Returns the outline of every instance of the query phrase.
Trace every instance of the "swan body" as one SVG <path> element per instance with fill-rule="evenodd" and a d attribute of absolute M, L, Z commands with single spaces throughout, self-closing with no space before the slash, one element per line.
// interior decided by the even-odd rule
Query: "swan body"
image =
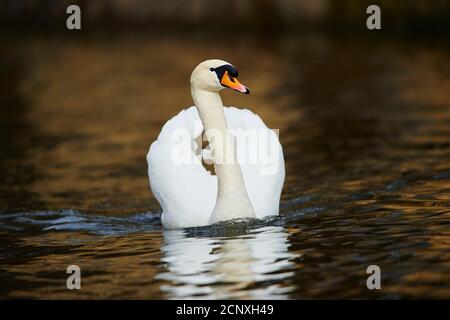
<path fill-rule="evenodd" d="M 230 219 L 247 217 L 258 218 L 278 214 L 280 197 L 285 175 L 284 159 L 281 145 L 276 134 L 266 126 L 260 118 L 249 110 L 223 106 L 218 91 L 226 87 L 245 93 L 250 91 L 237 80 L 237 72 L 231 64 L 221 60 L 207 60 L 196 67 L 191 76 L 191 90 L 195 106 L 181 111 L 164 125 L 156 141 L 151 144 L 147 157 L 150 186 L 153 193 L 163 210 L 161 218 L 163 226 L 170 229 L 203 226 Z M 202 164 L 202 160 L 213 162 L 216 175 L 211 174 Z M 209 143 L 209 149 L 202 150 L 201 140 L 203 131 Z"/>

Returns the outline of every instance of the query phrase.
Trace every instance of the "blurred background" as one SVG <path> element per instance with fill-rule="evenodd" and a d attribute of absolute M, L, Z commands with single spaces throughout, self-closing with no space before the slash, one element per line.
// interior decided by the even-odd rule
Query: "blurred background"
<path fill-rule="evenodd" d="M 0 6 L 0 241 L 1 297 L 74 297 L 54 277 L 75 259 L 89 270 L 85 290 L 77 296 L 88 298 L 130 297 L 137 298 L 209 297 L 204 286 L 167 268 L 167 261 L 184 261 L 174 248 L 185 239 L 163 233 L 158 218 L 160 210 L 149 189 L 145 156 L 151 142 L 155 140 L 163 124 L 184 108 L 191 106 L 189 75 L 199 62 L 213 57 L 229 61 L 238 68 L 241 81 L 253 90 L 249 97 L 223 90 L 223 104 L 249 108 L 260 116 L 270 128 L 279 129 L 286 162 L 286 181 L 282 196 L 282 223 L 268 236 L 281 242 L 280 247 L 255 262 L 259 269 L 242 257 L 249 270 L 243 286 L 238 277 L 227 284 L 209 282 L 221 298 L 262 297 L 301 298 L 359 297 L 394 298 L 405 297 L 450 298 L 450 238 L 448 227 L 450 210 L 450 1 L 262 0 L 169 0 L 159 1 L 129 0 L 2 0 Z M 383 265 L 383 291 L 370 293 L 365 286 L 365 273 L 361 265 L 373 263 Z M 81 6 L 81 31 L 66 30 L 66 7 L 72 3 Z M 381 30 L 366 30 L 366 7 L 372 3 L 381 6 Z M 197 235 L 190 237 L 212 252 L 217 238 L 207 234 L 207 241 Z M 287 263 L 271 268 L 270 257 Z M 239 270 L 239 265 L 229 265 L 226 270 Z M 200 265 L 197 276 L 207 272 Z M 186 271 L 186 264 L 174 269 Z M 263 270 L 256 277 L 251 270 Z M 105 281 L 114 275 L 116 283 Z"/>
<path fill-rule="evenodd" d="M 65 24 L 65 8 L 71 4 L 78 4 L 83 10 L 83 24 L 85 28 L 95 25 L 122 28 L 137 26 L 150 30 L 157 26 L 171 29 L 186 28 L 205 29 L 242 28 L 260 31 L 264 30 L 289 31 L 302 29 L 307 26 L 311 28 L 326 27 L 333 30 L 354 28 L 360 30 L 364 27 L 362 14 L 370 4 L 377 4 L 383 8 L 383 30 L 401 31 L 449 32 L 450 2 L 445 0 L 420 0 L 412 2 L 405 0 L 394 1 L 390 0 L 371 1 L 365 0 L 317 0 L 313 1 L 301 0 L 234 0 L 218 2 L 207 0 L 171 0 L 167 1 L 123 0 L 100 0 L 96 1 L 82 0 L 20 0 L 16 1 L 3 1 L 0 5 L 1 25 L 18 29 L 33 26 L 38 29 L 51 27 L 61 30 Z"/>

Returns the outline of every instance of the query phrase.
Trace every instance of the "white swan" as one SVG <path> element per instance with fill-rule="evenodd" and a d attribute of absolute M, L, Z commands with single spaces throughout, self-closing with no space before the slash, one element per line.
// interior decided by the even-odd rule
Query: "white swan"
<path fill-rule="evenodd" d="M 283 152 L 277 136 L 272 130 L 268 129 L 259 117 L 248 110 L 242 110 L 232 107 L 224 107 L 218 92 L 225 87 L 247 94 L 250 90 L 237 80 L 238 73 L 234 66 L 227 62 L 215 59 L 202 62 L 193 71 L 191 77 L 191 91 L 195 106 L 182 111 L 164 125 L 156 141 L 153 142 L 147 155 L 148 169 L 151 190 L 163 210 L 161 218 L 163 226 L 170 229 L 203 226 L 230 219 L 248 217 L 259 218 L 279 214 L 279 201 L 285 175 Z M 202 164 L 202 160 L 212 160 L 216 175 L 212 175 Z M 204 131 L 210 147 L 202 151 L 201 137 Z"/>

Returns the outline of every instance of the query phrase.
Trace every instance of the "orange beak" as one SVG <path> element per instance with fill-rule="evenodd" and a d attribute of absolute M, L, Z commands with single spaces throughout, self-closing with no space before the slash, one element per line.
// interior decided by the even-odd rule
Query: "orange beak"
<path fill-rule="evenodd" d="M 220 82 L 223 86 L 227 87 L 245 94 L 249 94 L 250 90 L 244 85 L 240 83 L 237 79 L 238 78 L 233 77 L 228 74 L 228 71 L 225 71 Z"/>

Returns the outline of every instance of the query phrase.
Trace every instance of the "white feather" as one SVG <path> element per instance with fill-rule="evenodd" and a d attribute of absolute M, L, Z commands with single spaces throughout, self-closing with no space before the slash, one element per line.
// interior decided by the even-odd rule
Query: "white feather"
<path fill-rule="evenodd" d="M 197 147 L 196 139 L 203 131 L 203 126 L 196 107 L 190 107 L 176 115 L 164 125 L 157 140 L 153 142 L 147 155 L 148 168 L 151 190 L 162 208 L 162 223 L 167 228 L 181 228 L 208 225 L 216 202 L 217 194 L 217 177 L 209 173 L 203 166 L 200 157 L 194 153 Z M 224 107 L 225 117 L 232 136 L 236 139 L 236 153 L 242 172 L 246 189 L 257 218 L 278 214 L 280 196 L 285 176 L 283 152 L 277 136 L 272 130 L 268 129 L 260 118 L 249 110 L 230 107 Z M 258 156 L 255 157 L 257 161 L 252 163 L 245 161 L 249 156 L 245 136 L 233 133 L 233 129 L 245 130 L 256 129 L 260 132 L 266 132 L 266 138 L 272 142 L 274 146 L 264 161 Z M 184 146 L 183 150 L 189 150 L 190 163 L 174 163 L 172 155 L 180 151 L 180 145 Z M 267 161 L 276 167 L 267 167 Z"/>

